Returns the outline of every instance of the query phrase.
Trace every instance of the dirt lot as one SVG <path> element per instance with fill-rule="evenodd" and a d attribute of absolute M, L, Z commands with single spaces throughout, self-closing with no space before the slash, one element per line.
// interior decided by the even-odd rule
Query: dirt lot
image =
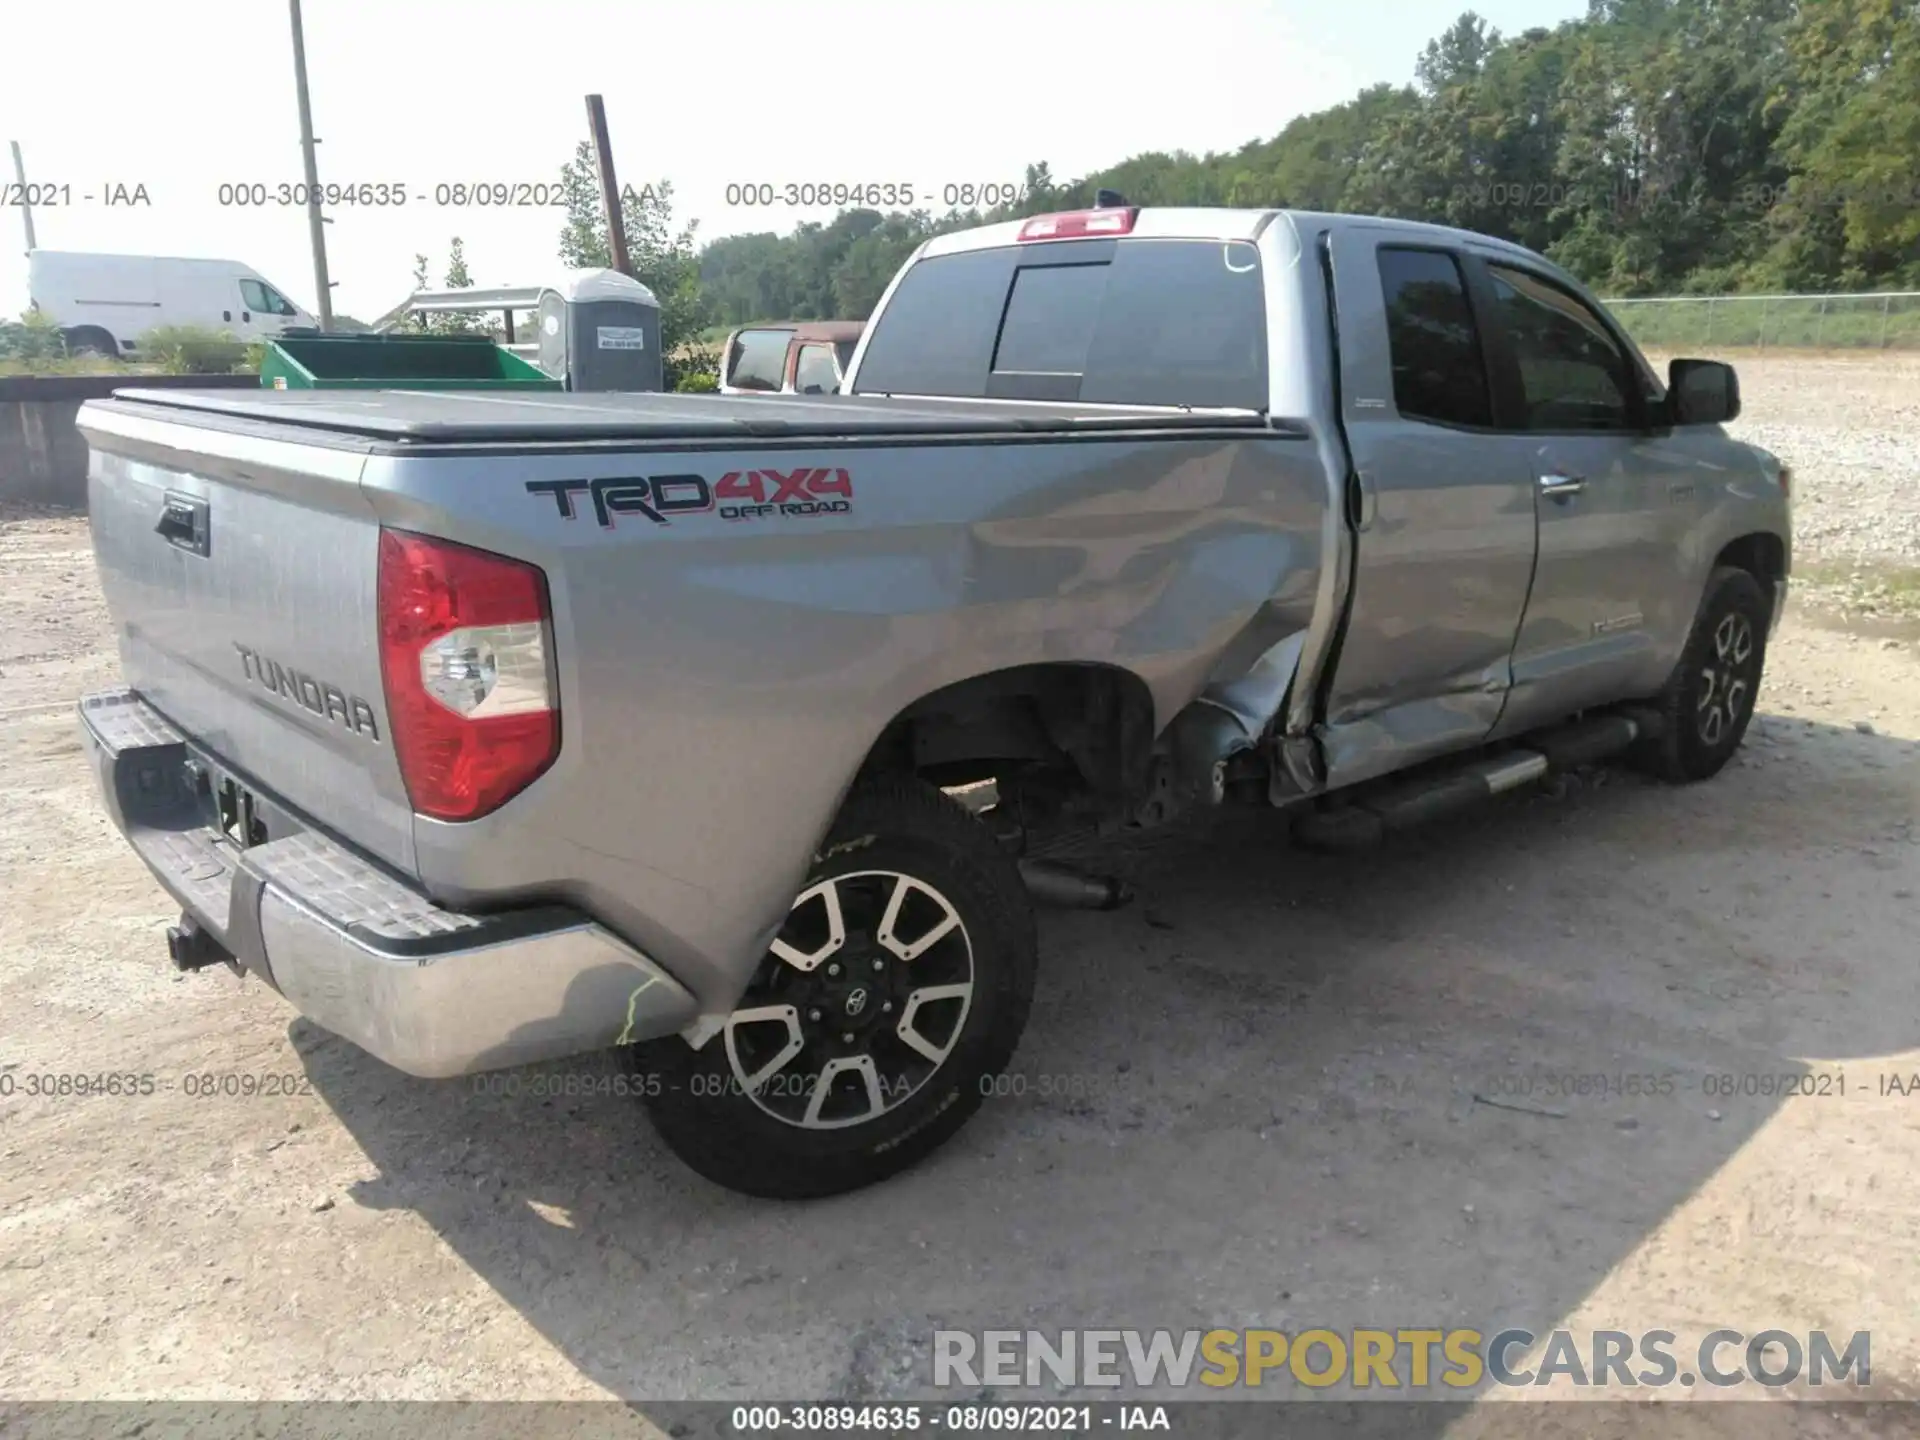
<path fill-rule="evenodd" d="M 1120 915 L 1049 914 L 1037 1010 L 1017 1062 L 1028 1093 L 995 1101 L 933 1162 L 887 1186 L 823 1204 L 778 1207 L 720 1193 L 681 1169 L 626 1100 L 540 1101 L 406 1078 L 296 1019 L 273 994 L 221 971 L 177 979 L 160 940 L 173 911 L 96 804 L 69 714 L 72 697 L 114 673 L 81 518 L 16 514 L 0 526 L 0 768 L 0 1076 L 14 1091 L 0 1102 L 0 1398 L 621 1398 L 928 1395 L 935 1328 L 1514 1325 L 1533 1329 L 1872 1331 L 1873 1394 L 1919 1394 L 1920 969 L 1913 940 L 1920 875 L 1920 661 L 1909 636 L 1795 612 L 1776 642 L 1755 730 L 1737 763 L 1710 785 L 1673 791 L 1615 771 L 1509 802 L 1371 855 L 1332 859 L 1288 850 L 1272 817 L 1239 813 L 1122 856 L 1143 897 Z M 1845 425 L 1813 411 L 1828 374 L 1746 365 L 1750 421 L 1800 466 L 1803 517 L 1850 506 L 1856 471 L 1820 460 L 1851 433 L 1902 435 L 1895 495 L 1920 489 L 1920 424 L 1911 377 L 1857 368 L 1844 378 Z M 24 1094 L 27 1076 L 109 1070 L 154 1076 L 154 1094 L 62 1099 Z M 295 1076 L 293 1095 L 189 1098 L 189 1075 Z M 1580 1092 L 1555 1076 L 1670 1076 L 1667 1093 Z M 1849 530 L 1804 533 L 1802 558 L 1853 562 Z M 1859 1433 L 1826 1412 L 1799 1407 L 1770 1433 Z M 1535 1433 L 1509 1406 L 1486 1405 L 1460 1433 Z M 1815 1093 L 1732 1095 L 1805 1073 Z M 1764 1433 L 1746 1410 L 1715 1431 Z"/>

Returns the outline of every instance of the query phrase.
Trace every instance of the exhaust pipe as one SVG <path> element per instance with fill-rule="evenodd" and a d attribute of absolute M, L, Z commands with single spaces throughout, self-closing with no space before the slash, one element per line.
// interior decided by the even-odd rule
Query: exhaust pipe
<path fill-rule="evenodd" d="M 1037 860 L 1021 860 L 1018 868 L 1034 902 L 1068 908 L 1107 911 L 1119 909 L 1134 898 L 1132 887 L 1118 877 L 1090 875 L 1059 863 Z"/>

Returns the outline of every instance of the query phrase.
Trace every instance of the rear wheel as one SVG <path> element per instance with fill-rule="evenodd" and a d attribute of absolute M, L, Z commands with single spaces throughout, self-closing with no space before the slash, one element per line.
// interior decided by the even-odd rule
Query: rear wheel
<path fill-rule="evenodd" d="M 95 355 L 107 358 L 117 358 L 120 352 L 118 344 L 111 334 L 97 327 L 88 326 L 77 328 L 66 335 L 69 350 L 77 355 Z"/>
<path fill-rule="evenodd" d="M 697 1051 L 676 1036 L 636 1048 L 632 1062 L 647 1075 L 648 1105 L 662 1139 L 694 1170 L 728 1188 L 773 1199 L 825 1196 L 873 1183 L 918 1162 L 960 1129 L 1012 1055 L 1031 1005 L 1036 947 L 1031 909 L 1016 866 L 983 824 L 932 786 L 907 780 L 858 789 L 848 800 L 775 941 L 722 1030 Z"/>
<path fill-rule="evenodd" d="M 1757 579 L 1747 571 L 1725 566 L 1713 572 L 1682 658 L 1656 703 L 1664 716 L 1664 733 L 1639 754 L 1644 767 L 1671 783 L 1688 783 L 1712 777 L 1726 764 L 1740 744 L 1751 720 L 1763 670 L 1771 606 Z"/>

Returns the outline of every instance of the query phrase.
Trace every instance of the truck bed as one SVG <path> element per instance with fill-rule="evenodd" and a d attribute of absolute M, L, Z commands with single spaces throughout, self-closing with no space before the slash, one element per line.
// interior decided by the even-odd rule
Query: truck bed
<path fill-rule="evenodd" d="M 204 391 L 127 388 L 95 408 L 194 410 L 196 424 L 247 429 L 265 423 L 364 438 L 374 452 L 398 446 L 413 454 L 419 446 L 524 444 L 544 446 L 590 441 L 630 443 L 724 440 L 966 436 L 1263 429 L 1268 418 L 1254 413 L 1023 402 L 902 400 L 870 396 L 729 396 L 669 393 L 503 394 L 450 391 Z"/>
<path fill-rule="evenodd" d="M 892 720 L 921 697 L 973 678 L 1044 663 L 1098 667 L 1139 699 L 1143 725 L 1162 727 L 1205 686 L 1222 655 L 1244 667 L 1316 615 L 1337 497 L 1323 446 L 1258 414 L 1009 402 L 625 394 L 315 391 L 141 391 L 85 405 L 94 544 L 127 685 L 220 777 L 344 845 L 452 914 L 567 904 L 626 939 L 710 1009 L 732 1006 L 740 967 L 762 954 L 850 780 Z M 381 538 L 391 530 L 432 537 L 538 568 L 551 606 L 550 665 L 562 739 L 551 768 L 497 811 L 459 822 L 416 814 L 397 756 L 380 627 Z"/>

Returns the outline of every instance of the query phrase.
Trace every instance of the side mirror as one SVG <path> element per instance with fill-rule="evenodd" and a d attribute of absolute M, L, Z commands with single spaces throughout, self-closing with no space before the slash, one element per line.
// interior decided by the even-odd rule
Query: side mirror
<path fill-rule="evenodd" d="M 1672 422 L 1677 425 L 1698 425 L 1726 423 L 1738 417 L 1742 408 L 1738 380 L 1734 368 L 1721 362 L 1696 359 L 1675 359 L 1669 364 L 1668 401 Z"/>

